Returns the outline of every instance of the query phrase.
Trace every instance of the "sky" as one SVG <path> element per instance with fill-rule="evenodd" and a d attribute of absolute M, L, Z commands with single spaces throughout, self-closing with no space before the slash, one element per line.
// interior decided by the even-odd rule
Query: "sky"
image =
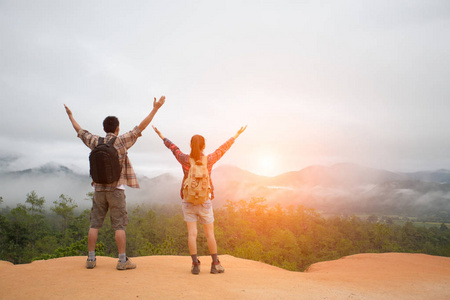
<path fill-rule="evenodd" d="M 217 165 L 233 165 L 260 175 L 274 176 L 286 172 L 300 170 L 311 165 L 331 165 L 339 163 L 352 163 L 369 167 L 406 172 L 450 168 L 450 37 L 450 2 L 446 0 L 352 1 L 233 1 L 42 1 L 0 0 L 0 169 L 10 171 L 37 167 L 49 163 L 61 164 L 81 173 L 88 173 L 88 148 L 77 138 L 64 109 L 64 103 L 70 108 L 79 124 L 94 134 L 104 135 L 101 122 L 108 114 L 119 117 L 122 134 L 137 125 L 151 112 L 153 97 L 166 96 L 166 102 L 151 123 L 188 154 L 191 135 L 202 134 L 206 139 L 206 153 L 212 152 L 244 125 L 249 126 Z M 169 172 L 181 172 L 180 166 L 149 125 L 128 153 L 137 175 L 154 176 Z"/>

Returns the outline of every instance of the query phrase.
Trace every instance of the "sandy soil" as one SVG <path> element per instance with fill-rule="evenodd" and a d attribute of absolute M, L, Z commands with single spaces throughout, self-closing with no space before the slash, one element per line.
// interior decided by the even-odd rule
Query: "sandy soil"
<path fill-rule="evenodd" d="M 387 254 L 361 254 L 350 256 L 337 260 L 314 264 L 305 272 L 291 272 L 262 263 L 228 256 L 220 256 L 221 261 L 226 270 L 224 274 L 209 274 L 210 257 L 200 257 L 202 264 L 201 273 L 197 276 L 190 274 L 191 257 L 171 256 L 156 256 L 131 258 L 138 265 L 136 270 L 119 271 L 115 269 L 117 258 L 97 257 L 97 267 L 91 270 L 85 269 L 85 257 L 69 257 L 18 265 L 0 261 L 0 299 L 185 299 L 375 299 L 450 299 L 450 258 L 416 254 L 385 253 Z"/>

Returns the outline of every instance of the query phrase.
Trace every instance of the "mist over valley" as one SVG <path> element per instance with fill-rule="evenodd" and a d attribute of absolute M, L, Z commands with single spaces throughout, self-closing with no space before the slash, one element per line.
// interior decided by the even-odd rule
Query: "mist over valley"
<path fill-rule="evenodd" d="M 248 201 L 254 198 L 264 198 L 269 206 L 279 205 L 284 208 L 293 205 L 302 205 L 313 208 L 322 213 L 329 214 L 363 214 L 396 215 L 437 219 L 441 221 L 448 220 L 450 215 L 450 170 L 425 171 L 410 173 L 399 173 L 364 167 L 352 164 L 337 164 L 330 166 L 311 166 L 295 172 L 289 172 L 273 177 L 260 176 L 233 166 L 221 166 L 213 169 L 212 176 L 215 189 L 214 206 L 220 207 L 226 204 L 227 200 L 236 201 L 243 200 Z M 14 208 L 17 204 L 25 202 L 27 193 L 34 191 L 41 197 L 45 197 L 47 207 L 52 206 L 54 201 L 62 194 L 72 198 L 81 210 L 90 208 L 88 193 L 93 191 L 90 177 L 76 172 L 65 166 L 54 163 L 49 163 L 40 167 L 13 172 L 0 170 L 0 195 L 3 199 L 2 207 Z M 128 206 L 160 204 L 177 204 L 180 200 L 180 191 L 182 176 L 166 173 L 151 178 L 137 175 L 141 189 L 126 188 Z"/>

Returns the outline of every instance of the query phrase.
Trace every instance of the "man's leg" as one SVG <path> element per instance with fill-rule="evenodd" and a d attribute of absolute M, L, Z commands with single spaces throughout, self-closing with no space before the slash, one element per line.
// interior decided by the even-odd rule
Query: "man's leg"
<path fill-rule="evenodd" d="M 136 268 L 136 264 L 132 262 L 131 261 L 131 260 L 127 258 L 126 253 L 126 235 L 125 230 L 116 230 L 115 233 L 115 238 L 118 250 L 119 256 L 119 260 L 116 268 L 119 270 L 133 269 Z"/>
<path fill-rule="evenodd" d="M 126 235 L 125 230 L 128 223 L 128 219 L 126 207 L 125 194 L 123 189 L 117 189 L 112 192 L 108 192 L 108 201 L 110 209 L 110 213 L 111 225 L 115 232 L 115 239 L 118 250 L 119 258 L 116 268 L 119 270 L 133 269 L 136 268 L 136 264 L 132 262 L 126 255 Z"/>
<path fill-rule="evenodd" d="M 88 234 L 88 248 L 89 252 L 95 251 L 96 243 L 98 237 L 98 233 L 99 229 L 97 228 L 90 228 Z"/>
<path fill-rule="evenodd" d="M 105 194 L 102 192 L 94 192 L 93 203 L 90 215 L 90 228 L 88 234 L 88 252 L 89 250 L 86 266 L 89 270 L 96 266 L 96 262 L 95 251 L 99 228 L 101 228 L 108 209 L 108 204 L 106 203 Z"/>
<path fill-rule="evenodd" d="M 136 264 L 131 261 L 126 255 L 126 235 L 125 230 L 116 230 L 115 233 L 115 238 L 118 250 L 119 256 L 119 260 L 116 267 L 119 270 L 135 269 L 136 268 Z"/>
<path fill-rule="evenodd" d="M 88 234 L 88 250 L 89 252 L 86 267 L 90 269 L 94 268 L 96 264 L 95 251 L 99 228 L 101 228 L 103 224 L 104 219 L 108 210 L 108 205 L 106 201 L 105 194 L 104 192 L 99 192 L 94 192 L 93 203 L 90 215 L 90 228 Z"/>
<path fill-rule="evenodd" d="M 126 235 L 125 230 L 116 230 L 115 233 L 115 238 L 119 254 L 123 254 L 126 253 Z"/>
<path fill-rule="evenodd" d="M 98 228 L 90 228 L 88 234 L 88 249 L 89 253 L 88 254 L 88 258 L 86 262 L 86 268 L 91 269 L 93 269 L 96 265 L 96 261 L 95 248 L 98 235 Z"/>

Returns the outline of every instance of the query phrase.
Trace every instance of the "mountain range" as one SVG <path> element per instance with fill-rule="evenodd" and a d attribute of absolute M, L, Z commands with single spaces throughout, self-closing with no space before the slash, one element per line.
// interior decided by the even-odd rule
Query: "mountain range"
<path fill-rule="evenodd" d="M 303 205 L 327 214 L 369 214 L 435 217 L 442 219 L 450 219 L 450 170 L 425 171 L 410 173 L 402 173 L 364 167 L 353 164 L 337 164 L 330 166 L 310 166 L 298 171 L 289 172 L 273 177 L 260 176 L 233 166 L 221 166 L 214 169 L 212 175 L 215 191 L 214 207 L 219 207 L 226 204 L 227 200 L 237 201 L 255 198 L 265 198 L 268 206 L 279 205 L 286 207 L 293 205 Z M 18 203 L 25 203 L 26 194 L 34 190 L 40 197 L 44 196 L 49 207 L 62 194 L 69 196 L 82 208 L 90 208 L 90 202 L 82 200 L 87 198 L 86 194 L 93 190 L 90 186 L 91 181 L 88 175 L 81 175 L 62 165 L 50 163 L 38 168 L 12 172 L 0 172 L 0 194 L 5 202 L 1 205 L 13 207 Z M 180 202 L 179 194 L 182 177 L 169 174 L 163 174 L 152 178 L 137 176 L 142 189 L 127 189 L 127 201 L 129 205 L 140 204 L 175 204 Z"/>
<path fill-rule="evenodd" d="M 269 205 L 279 204 L 284 207 L 291 205 L 303 205 L 328 214 L 371 214 L 439 217 L 439 219 L 448 219 L 450 215 L 450 171 L 446 170 L 428 171 L 409 173 L 399 173 L 364 167 L 353 164 L 337 164 L 332 166 L 310 166 L 299 171 L 285 173 L 275 177 L 261 177 L 234 167 L 223 167 L 216 169 L 214 176 L 217 197 L 216 201 L 222 204 L 227 199 L 249 199 L 253 197 L 264 197 Z"/>

